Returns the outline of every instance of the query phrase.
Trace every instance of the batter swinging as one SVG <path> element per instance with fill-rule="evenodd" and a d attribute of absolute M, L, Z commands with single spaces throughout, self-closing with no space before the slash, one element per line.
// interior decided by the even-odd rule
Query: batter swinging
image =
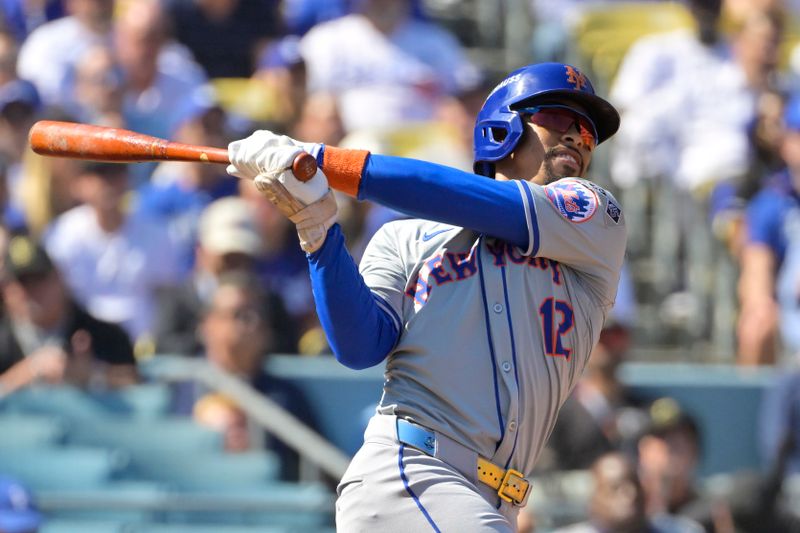
<path fill-rule="evenodd" d="M 475 175 L 425 162 L 299 142 L 263 130 L 229 146 L 232 174 L 250 178 L 297 225 L 302 247 L 307 251 L 318 314 L 337 358 L 348 367 L 363 368 L 386 362 L 384 392 L 361 447 L 339 485 L 336 515 L 339 532 L 375 531 L 514 532 L 518 507 L 526 502 L 530 486 L 524 475 L 531 472 L 561 407 L 580 376 L 615 296 L 626 243 L 625 220 L 613 195 L 584 178 L 596 146 L 618 130 L 619 113 L 606 101 L 596 95 L 588 78 L 575 67 L 558 63 L 529 65 L 512 73 L 490 93 L 478 117 L 474 132 Z M 371 200 L 419 218 L 388 223 L 372 238 L 358 270 L 345 247 L 329 185 L 361 199 Z M 301 149 L 316 155 L 321 171 L 308 183 L 299 183 L 287 169 Z"/>

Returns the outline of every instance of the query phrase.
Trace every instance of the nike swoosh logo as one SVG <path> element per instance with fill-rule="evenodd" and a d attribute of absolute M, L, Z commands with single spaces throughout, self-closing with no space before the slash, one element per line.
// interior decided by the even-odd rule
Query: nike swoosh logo
<path fill-rule="evenodd" d="M 437 235 L 449 231 L 450 231 L 454 228 L 448 228 L 436 231 L 435 231 L 431 233 L 424 233 L 422 238 L 423 242 L 429 241 L 431 239 Z"/>

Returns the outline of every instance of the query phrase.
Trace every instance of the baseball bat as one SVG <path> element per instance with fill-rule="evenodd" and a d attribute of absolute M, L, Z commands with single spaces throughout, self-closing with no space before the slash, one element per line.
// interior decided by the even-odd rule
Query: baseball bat
<path fill-rule="evenodd" d="M 32 127 L 29 133 L 29 143 L 34 152 L 41 155 L 110 162 L 181 161 L 229 164 L 227 149 L 180 143 L 123 129 L 76 123 L 53 121 L 38 121 Z M 302 151 L 293 161 L 292 172 L 298 180 L 305 182 L 312 178 L 318 169 L 314 156 Z"/>

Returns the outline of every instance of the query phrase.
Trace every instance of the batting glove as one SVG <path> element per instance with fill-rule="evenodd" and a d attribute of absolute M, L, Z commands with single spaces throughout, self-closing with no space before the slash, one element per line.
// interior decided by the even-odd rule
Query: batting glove
<path fill-rule="evenodd" d="M 258 174 L 254 180 L 256 188 L 263 194 L 286 216 L 295 223 L 303 250 L 310 253 L 319 249 L 323 244 L 329 228 L 336 222 L 337 212 L 337 204 L 323 172 L 319 168 L 310 181 L 302 182 L 296 179 L 291 169 L 292 163 L 298 154 L 304 151 L 298 146 L 282 145 L 263 149 L 260 156 L 265 165 L 266 170 Z"/>
<path fill-rule="evenodd" d="M 281 146 L 293 146 L 309 153 L 316 158 L 322 148 L 322 144 L 310 143 L 302 143 L 284 135 L 279 135 L 268 130 L 257 130 L 247 138 L 230 143 L 228 147 L 228 153 L 231 164 L 227 168 L 228 174 L 241 178 L 254 179 L 258 175 L 269 171 L 271 162 L 268 152 L 271 148 Z"/>

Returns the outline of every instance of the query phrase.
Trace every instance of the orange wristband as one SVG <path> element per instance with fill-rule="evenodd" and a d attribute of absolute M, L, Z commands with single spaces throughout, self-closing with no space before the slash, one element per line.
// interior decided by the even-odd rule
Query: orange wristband
<path fill-rule="evenodd" d="M 324 149 L 322 168 L 328 180 L 330 187 L 354 197 L 357 197 L 361 178 L 367 158 L 371 152 L 364 150 L 345 149 L 327 146 Z"/>

